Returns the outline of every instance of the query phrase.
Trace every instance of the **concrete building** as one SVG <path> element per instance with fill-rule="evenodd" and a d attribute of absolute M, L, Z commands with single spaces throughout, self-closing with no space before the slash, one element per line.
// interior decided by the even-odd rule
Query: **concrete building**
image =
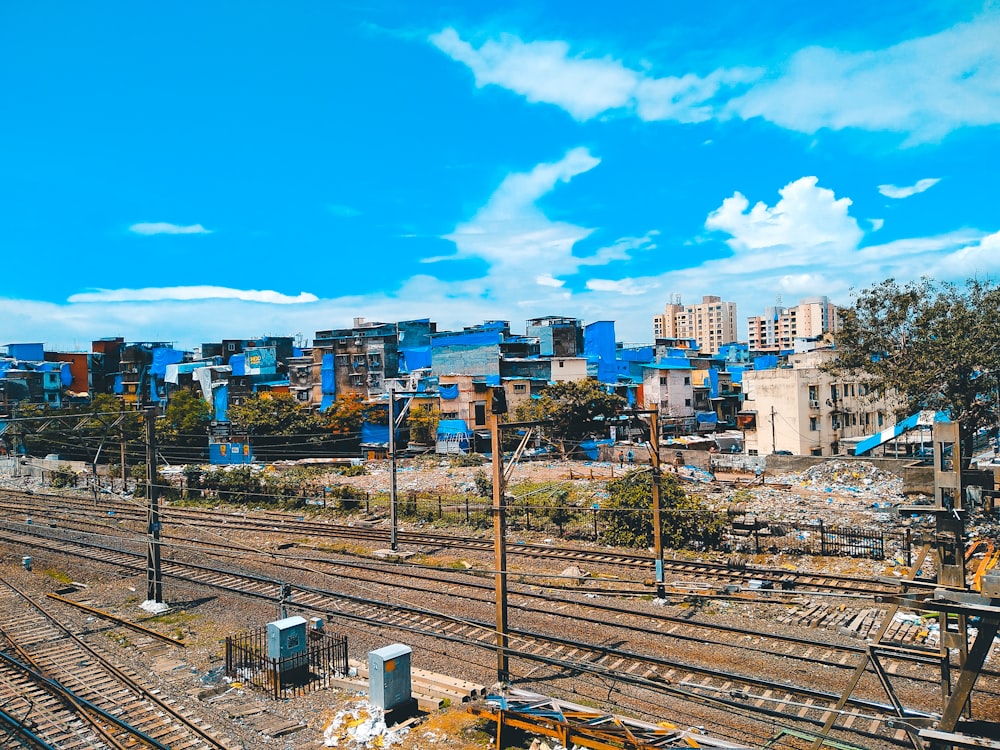
<path fill-rule="evenodd" d="M 653 317 L 654 338 L 680 339 L 687 338 L 693 339 L 703 353 L 716 354 L 723 345 L 738 341 L 736 317 L 736 303 L 722 301 L 720 297 L 707 295 L 702 298 L 701 304 L 683 305 L 678 297 L 666 305 L 663 314 Z"/>
<path fill-rule="evenodd" d="M 894 422 L 892 405 L 870 394 L 862 376 L 831 375 L 820 367 L 837 356 L 833 349 L 818 349 L 813 351 L 790 356 L 785 366 L 761 370 L 747 370 L 742 377 L 745 398 L 738 422 L 745 431 L 747 452 L 762 455 L 784 450 L 796 455 L 828 456 L 848 454 L 848 448 L 858 438 L 873 434 Z"/>
<path fill-rule="evenodd" d="M 824 296 L 803 298 L 796 306 L 789 308 L 778 306 L 765 307 L 763 315 L 748 317 L 748 339 L 750 351 L 765 354 L 770 353 L 774 354 L 807 348 L 801 344 L 797 344 L 797 340 L 816 340 L 829 333 L 834 333 L 841 328 L 837 308 Z"/>

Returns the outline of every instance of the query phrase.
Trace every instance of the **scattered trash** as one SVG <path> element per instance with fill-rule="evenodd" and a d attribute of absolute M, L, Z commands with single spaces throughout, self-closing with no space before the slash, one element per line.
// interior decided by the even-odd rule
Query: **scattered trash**
<path fill-rule="evenodd" d="M 350 708 L 338 711 L 324 728 L 323 735 L 323 747 L 369 748 L 384 748 L 400 742 L 409 731 L 409 727 L 393 729 L 386 726 L 383 710 L 365 701 Z"/>

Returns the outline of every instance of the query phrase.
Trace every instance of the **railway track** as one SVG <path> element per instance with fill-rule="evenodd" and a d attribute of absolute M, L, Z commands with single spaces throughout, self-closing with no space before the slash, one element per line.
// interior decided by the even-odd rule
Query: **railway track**
<path fill-rule="evenodd" d="M 560 674 L 582 674 L 694 702 L 762 715 L 813 728 L 822 725 L 840 696 L 829 691 L 746 674 L 737 674 L 685 663 L 666 654 L 637 653 L 624 647 L 609 647 L 576 641 L 562 636 L 510 628 L 508 649 L 511 659 L 521 664 L 533 664 Z M 496 650 L 496 634 L 492 622 L 454 618 L 432 610 L 293 584 L 292 606 L 358 626 L 387 628 L 490 651 Z M 86 558 L 136 572 L 145 571 L 144 553 L 138 550 L 114 549 L 58 537 L 67 534 L 57 529 L 24 528 L 12 531 L 7 523 L 0 540 L 13 544 L 42 546 L 51 552 Z M 277 602 L 282 583 L 270 577 L 168 560 L 163 561 L 163 576 L 244 596 Z M 858 696 L 846 705 L 839 724 L 855 736 L 864 736 L 888 745 L 905 744 L 907 735 L 891 705 Z M 933 716 L 927 711 L 908 712 L 902 717 L 925 721 Z M 785 657 L 795 659 L 801 651 Z"/>
<path fill-rule="evenodd" d="M 0 644 L 0 702 L 10 736 L 20 738 L 31 747 L 74 749 L 151 748 L 158 750 L 228 750 L 230 744 L 210 731 L 200 720 L 186 714 L 141 685 L 134 675 L 109 661 L 101 652 L 74 634 L 52 614 L 7 580 L 0 579 Z"/>
<path fill-rule="evenodd" d="M 384 545 L 390 541 L 390 531 L 356 525 L 329 523 L 306 520 L 304 516 L 284 512 L 234 513 L 164 506 L 160 513 L 165 526 L 185 527 L 227 534 L 238 532 L 281 535 L 288 538 L 321 540 L 326 539 L 361 541 Z M 898 586 L 857 577 L 804 572 L 754 566 L 735 566 L 721 563 L 665 559 L 663 565 L 665 574 L 697 580 L 712 580 L 723 584 L 744 585 L 754 582 L 777 589 L 803 591 L 824 591 L 865 595 L 888 595 L 900 593 Z M 117 499 L 104 501 L 96 508 L 92 500 L 47 494 L 27 494 L 0 491 L 0 508 L 30 516 L 44 510 L 48 519 L 58 518 L 92 520 L 98 517 L 145 523 L 146 512 L 142 506 Z M 519 542 L 507 544 L 507 554 L 579 564 L 652 571 L 656 568 L 653 555 Z M 492 555 L 493 540 L 455 535 L 401 530 L 396 535 L 401 545 L 429 550 L 460 550 Z"/>

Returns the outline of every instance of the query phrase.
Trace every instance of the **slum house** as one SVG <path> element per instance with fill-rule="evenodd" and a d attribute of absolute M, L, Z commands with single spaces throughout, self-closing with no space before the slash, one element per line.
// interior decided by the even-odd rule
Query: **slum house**
<path fill-rule="evenodd" d="M 838 356 L 834 349 L 818 349 L 786 358 L 760 357 L 753 368 L 742 374 L 746 395 L 741 421 L 747 425 L 746 444 L 748 453 L 758 456 L 784 450 L 796 455 L 830 456 L 847 454 L 844 439 L 864 437 L 880 430 L 892 423 L 893 403 L 870 392 L 862 373 L 832 375 L 821 367 Z"/>
<path fill-rule="evenodd" d="M 404 321 L 397 323 L 365 322 L 364 318 L 356 318 L 352 328 L 317 331 L 313 341 L 312 357 L 314 362 L 319 364 L 320 378 L 320 402 L 312 401 L 322 408 L 327 408 L 336 396 L 354 393 L 367 399 L 387 392 L 387 381 L 430 366 L 430 338 L 436 331 L 436 324 L 427 319 Z"/>

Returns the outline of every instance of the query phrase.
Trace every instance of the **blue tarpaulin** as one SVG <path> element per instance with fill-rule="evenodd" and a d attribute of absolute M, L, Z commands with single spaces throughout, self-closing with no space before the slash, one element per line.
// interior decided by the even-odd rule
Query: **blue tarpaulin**
<path fill-rule="evenodd" d="M 113 393 L 120 395 L 123 393 L 123 389 L 122 378 L 121 374 L 117 374 L 114 380 Z"/>
<path fill-rule="evenodd" d="M 713 367 L 708 369 L 709 393 L 709 398 L 719 398 L 719 371 Z"/>
<path fill-rule="evenodd" d="M 237 376 L 241 376 L 246 375 L 246 369 L 245 358 L 243 354 L 237 354 L 230 357 L 229 364 L 232 369 L 232 375 Z"/>
<path fill-rule="evenodd" d="M 336 386 L 334 364 L 334 354 L 324 354 L 322 358 L 321 367 L 321 391 L 324 396 L 324 401 L 327 396 L 333 397 L 336 393 Z"/>
<path fill-rule="evenodd" d="M 399 351 L 399 371 L 402 373 L 408 373 L 419 369 L 430 368 L 432 363 L 430 350 L 429 346 L 420 347 L 402 348 Z"/>
<path fill-rule="evenodd" d="M 321 398 L 320 411 L 324 411 L 330 408 L 335 403 L 336 399 L 335 395 L 331 394 L 326 394 L 324 393 Z"/>
<path fill-rule="evenodd" d="M 361 430 L 361 445 L 383 445 L 388 446 L 389 438 L 389 429 L 388 425 L 372 424 L 364 421 Z"/>
<path fill-rule="evenodd" d="M 153 360 L 149 372 L 163 380 L 166 373 L 166 366 L 170 364 L 178 364 L 184 360 L 185 353 L 182 351 L 164 347 L 157 347 L 152 350 Z"/>
<path fill-rule="evenodd" d="M 759 371 L 773 369 L 777 368 L 778 362 L 778 355 L 761 355 L 753 359 L 753 369 Z"/>
<path fill-rule="evenodd" d="M 718 420 L 717 414 L 714 412 L 698 412 L 696 415 L 696 422 L 700 425 L 712 425 L 717 424 Z"/>
<path fill-rule="evenodd" d="M 457 398 L 459 394 L 459 388 L 458 384 L 446 384 L 442 385 L 439 385 L 439 397 L 446 400 L 451 400 Z"/>
<path fill-rule="evenodd" d="M 228 420 L 227 412 L 228 406 L 228 384 L 223 384 L 213 389 L 214 420 L 223 422 Z"/>

